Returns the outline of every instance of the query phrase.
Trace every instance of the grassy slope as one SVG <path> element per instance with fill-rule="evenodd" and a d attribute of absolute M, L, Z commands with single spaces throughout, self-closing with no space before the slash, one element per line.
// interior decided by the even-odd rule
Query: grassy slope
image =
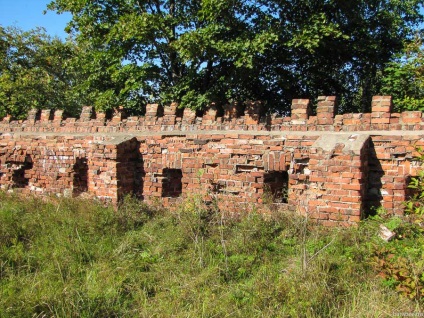
<path fill-rule="evenodd" d="M 207 212 L 195 198 L 185 201 L 176 214 L 150 209 L 129 198 L 117 212 L 89 202 L 66 199 L 47 202 L 32 198 L 26 200 L 0 193 L 0 317 L 294 317 L 388 317 L 394 312 L 421 311 L 420 301 L 411 301 L 399 295 L 379 278 L 370 260 L 382 243 L 376 236 L 378 224 L 372 221 L 363 222 L 358 228 L 340 229 L 327 229 L 311 225 L 304 219 L 278 211 L 264 217 L 251 214 L 236 221 L 226 218 L 215 212 Z"/>

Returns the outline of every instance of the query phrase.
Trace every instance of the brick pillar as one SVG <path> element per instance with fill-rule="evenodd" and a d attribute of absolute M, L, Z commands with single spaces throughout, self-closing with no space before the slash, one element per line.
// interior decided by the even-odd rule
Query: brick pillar
<path fill-rule="evenodd" d="M 367 188 L 367 161 L 369 140 L 370 136 L 366 134 L 338 135 L 323 134 L 314 142 L 310 149 L 310 159 L 308 168 L 309 172 L 309 178 L 308 187 L 303 194 L 303 203 L 302 207 L 309 213 L 311 217 L 322 221 L 324 225 L 349 225 L 354 224 L 360 221 L 364 206 L 363 204 Z"/>
<path fill-rule="evenodd" d="M 103 126 L 105 124 L 106 120 L 106 113 L 102 112 L 100 112 L 96 114 L 96 119 L 97 125 Z"/>
<path fill-rule="evenodd" d="M 27 120 L 31 123 L 33 123 L 39 118 L 40 114 L 40 110 L 36 109 L 31 109 L 28 113 Z"/>
<path fill-rule="evenodd" d="M 249 102 L 246 104 L 245 115 L 245 123 L 248 125 L 254 125 L 259 124 L 261 112 L 262 110 L 262 103 L 257 101 L 255 102 Z"/>
<path fill-rule="evenodd" d="M 317 115 L 317 124 L 320 125 L 333 125 L 336 112 L 337 105 L 336 98 L 335 96 L 320 96 L 319 98 L 318 96 Z"/>
<path fill-rule="evenodd" d="M 372 100 L 372 105 L 371 124 L 389 124 L 390 122 L 390 115 L 392 111 L 392 97 L 390 96 L 374 96 Z"/>
<path fill-rule="evenodd" d="M 41 112 L 40 121 L 43 122 L 47 122 L 52 119 L 51 118 L 52 111 L 49 109 L 45 110 L 42 110 Z"/>
<path fill-rule="evenodd" d="M 112 117 L 111 121 L 116 123 L 117 122 L 121 122 L 122 120 L 127 118 L 127 115 L 125 110 L 122 105 L 113 110 Z"/>
<path fill-rule="evenodd" d="M 176 116 L 178 105 L 177 103 L 171 103 L 171 105 L 169 106 L 165 106 L 164 109 L 164 115 L 163 124 L 168 125 L 175 125 L 176 121 Z"/>
<path fill-rule="evenodd" d="M 196 111 L 188 108 L 184 108 L 183 116 L 182 121 L 183 124 L 192 124 L 195 122 L 196 116 Z"/>
<path fill-rule="evenodd" d="M 216 122 L 218 112 L 217 109 L 216 105 L 214 103 L 210 105 L 210 107 L 205 110 L 202 121 L 203 125 L 212 124 Z"/>
<path fill-rule="evenodd" d="M 291 112 L 291 124 L 306 124 L 306 123 L 308 119 L 311 114 L 311 105 L 309 99 L 295 99 L 292 101 Z"/>
<path fill-rule="evenodd" d="M 85 121 L 90 121 L 94 116 L 95 112 L 94 111 L 94 107 L 90 106 L 83 106 L 80 117 L 80 121 L 87 122 Z"/>
<path fill-rule="evenodd" d="M 88 192 L 92 194 L 101 200 L 106 201 L 110 201 L 117 204 L 118 200 L 117 170 L 117 164 L 116 160 L 117 156 L 117 147 L 119 146 L 112 143 L 104 142 L 106 143 L 93 143 L 91 146 L 91 153 L 88 157 Z"/>
<path fill-rule="evenodd" d="M 54 116 L 53 121 L 55 125 L 55 126 L 60 125 L 61 122 L 63 118 L 63 112 L 65 111 L 61 110 L 57 110 L 54 112 Z"/>
<path fill-rule="evenodd" d="M 157 104 L 147 104 L 146 107 L 145 119 L 147 122 L 151 121 L 155 122 L 158 116 L 159 105 Z"/>

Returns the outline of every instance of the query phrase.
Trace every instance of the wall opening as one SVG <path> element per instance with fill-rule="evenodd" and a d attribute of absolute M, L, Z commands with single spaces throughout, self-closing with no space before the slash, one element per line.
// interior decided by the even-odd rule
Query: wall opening
<path fill-rule="evenodd" d="M 30 176 L 29 172 L 33 167 L 33 162 L 31 157 L 30 156 L 26 156 L 24 162 L 16 163 L 17 162 L 12 163 L 8 163 L 12 165 L 13 172 L 12 175 L 12 188 L 24 188 L 28 186 L 29 184 Z"/>
<path fill-rule="evenodd" d="M 144 179 L 145 175 L 143 158 L 140 152 L 140 142 L 137 141 L 135 137 L 118 145 L 117 148 L 116 169 L 117 181 L 118 201 L 122 200 L 127 194 L 138 198 L 143 199 L 143 195 Z"/>
<path fill-rule="evenodd" d="M 180 169 L 164 169 L 163 171 L 162 190 L 162 197 L 177 197 L 181 196 L 182 192 L 182 170 Z"/>
<path fill-rule="evenodd" d="M 265 193 L 271 197 L 273 203 L 288 203 L 288 194 L 289 176 L 287 171 L 270 171 L 264 174 L 264 189 Z"/>
<path fill-rule="evenodd" d="M 88 191 L 88 168 L 87 159 L 85 158 L 77 158 L 75 163 L 73 167 L 73 196 L 77 196 L 83 193 Z"/>
<path fill-rule="evenodd" d="M 105 112 L 105 119 L 108 121 L 112 120 L 114 112 L 114 110 L 112 109 L 107 109 Z"/>
<path fill-rule="evenodd" d="M 196 112 L 196 119 L 199 118 L 203 118 L 204 114 L 205 114 L 205 110 L 203 109 L 197 109 Z"/>

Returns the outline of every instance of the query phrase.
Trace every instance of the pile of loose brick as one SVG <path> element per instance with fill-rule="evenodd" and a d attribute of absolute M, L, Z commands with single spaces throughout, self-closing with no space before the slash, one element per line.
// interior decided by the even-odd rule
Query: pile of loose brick
<path fill-rule="evenodd" d="M 64 118 L 62 110 L 31 110 L 26 120 L 15 121 L 6 116 L 0 123 L 0 185 L 3 190 L 25 193 L 48 194 L 60 196 L 91 196 L 116 204 L 126 195 L 134 195 L 148 202 L 159 201 L 172 208 L 187 196 L 197 194 L 207 202 L 214 202 L 229 213 L 246 213 L 264 204 L 285 207 L 307 215 L 326 225 L 348 225 L 357 223 L 367 211 L 381 206 L 393 214 L 403 214 L 403 202 L 408 196 L 407 184 L 420 168 L 420 162 L 415 160 L 415 147 L 424 145 L 424 119 L 420 111 L 393 113 L 391 98 L 387 96 L 373 97 L 372 113 L 336 115 L 337 106 L 335 96 L 318 97 L 316 115 L 312 115 L 311 102 L 305 99 L 293 100 L 291 117 L 280 117 L 265 113 L 260 102 L 220 106 L 214 105 L 202 112 L 179 108 L 175 103 L 165 107 L 155 104 L 147 105 L 145 117 L 128 117 L 122 108 L 110 114 L 96 113 L 92 107 L 84 107 L 79 118 Z"/>

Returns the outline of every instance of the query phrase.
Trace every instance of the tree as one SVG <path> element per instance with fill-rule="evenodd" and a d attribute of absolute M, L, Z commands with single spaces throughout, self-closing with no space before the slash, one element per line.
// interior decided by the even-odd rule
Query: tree
<path fill-rule="evenodd" d="M 383 94 L 388 94 L 392 95 L 395 109 L 400 112 L 406 110 L 417 110 L 424 111 L 424 56 L 422 40 L 422 36 L 418 33 L 414 41 L 406 45 L 404 51 L 400 54 L 396 55 L 394 60 L 388 64 L 388 66 L 385 70 L 385 75 L 383 78 L 383 85 L 382 90 Z"/>
<path fill-rule="evenodd" d="M 64 109 L 71 114 L 75 114 L 79 109 L 80 100 L 72 94 L 71 89 L 75 82 L 69 62 L 74 57 L 74 44 L 70 42 L 64 43 L 58 39 L 49 37 L 42 28 L 26 32 L 14 27 L 5 28 L 0 25 L 0 116 L 11 115 L 17 118 L 25 117 L 28 110 L 32 108 L 41 108 Z"/>
<path fill-rule="evenodd" d="M 81 61 L 86 72 L 86 88 L 98 108 L 105 109 L 121 104 L 136 111 L 146 102 L 160 101 L 165 104 L 176 100 L 183 106 L 198 108 L 204 107 L 212 101 L 232 100 L 257 97 L 247 85 L 253 86 L 257 90 L 263 86 L 252 63 L 254 56 L 261 53 L 276 40 L 276 36 L 262 31 L 258 25 L 267 19 L 266 15 L 256 2 L 211 0 L 201 1 L 140 1 L 136 0 L 122 1 L 111 0 L 105 1 L 76 1 L 61 0 L 50 3 L 49 8 L 59 12 L 68 11 L 74 16 L 68 27 L 69 31 L 74 30 L 78 44 L 88 53 Z"/>
<path fill-rule="evenodd" d="M 268 77 L 276 79 L 276 87 L 287 87 L 290 98 L 301 97 L 315 97 L 319 95 L 337 95 L 341 97 L 341 111 L 369 111 L 372 95 L 380 93 L 382 72 L 395 53 L 400 52 L 405 44 L 411 39 L 422 17 L 420 13 L 421 1 L 373 0 L 357 0 L 347 1 L 339 0 L 327 1 L 297 0 L 295 1 L 279 1 L 279 20 L 283 22 L 279 30 L 280 38 L 272 53 L 275 63 L 269 63 L 271 70 L 267 70 Z"/>
<path fill-rule="evenodd" d="M 421 0 L 400 1 L 396 0 L 321 0 L 165 0 L 53 0 L 48 7 L 59 12 L 71 12 L 72 18 L 67 30 L 74 33 L 80 49 L 86 53 L 79 59 L 86 78 L 78 90 L 102 110 L 122 105 L 138 113 L 144 103 L 158 101 L 165 104 L 176 100 L 183 107 L 201 108 L 212 102 L 242 101 L 248 99 L 264 100 L 271 107 L 286 110 L 292 97 L 315 97 L 321 94 L 336 94 L 342 96 L 342 109 L 346 111 L 360 110 L 365 111 L 372 95 L 380 90 L 382 73 L 393 54 L 399 52 L 422 18 L 420 12 Z"/>

